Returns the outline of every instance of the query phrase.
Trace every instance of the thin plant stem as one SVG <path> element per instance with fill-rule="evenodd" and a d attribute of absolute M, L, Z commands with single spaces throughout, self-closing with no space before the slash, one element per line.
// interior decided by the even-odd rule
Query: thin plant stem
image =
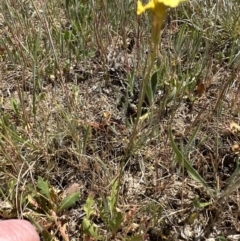
<path fill-rule="evenodd" d="M 154 41 L 153 51 L 152 51 L 149 65 L 147 69 L 146 74 L 143 79 L 140 89 L 140 94 L 137 109 L 137 116 L 135 120 L 134 127 L 134 128 L 131 135 L 128 148 L 127 151 L 127 156 L 128 158 L 130 154 L 133 147 L 134 141 L 136 137 L 138 131 L 138 127 L 142 111 L 142 107 L 144 100 L 147 86 L 149 82 L 150 78 L 154 65 L 155 60 L 159 53 L 158 48 L 158 44 L 160 40 L 160 33 L 157 41 Z"/>
<path fill-rule="evenodd" d="M 137 136 L 139 123 L 142 112 L 142 107 L 146 93 L 147 86 L 149 82 L 154 65 L 155 60 L 158 54 L 158 47 L 160 40 L 160 33 L 166 14 L 167 7 L 162 3 L 157 3 L 154 10 L 153 9 L 152 32 L 151 37 L 153 45 L 153 50 L 151 54 L 150 61 L 149 65 L 147 69 L 146 74 L 143 79 L 140 89 L 140 93 L 139 98 L 137 109 L 137 116 L 135 120 L 134 126 L 130 139 L 126 155 L 127 159 L 132 151 L 134 143 L 136 136 Z"/>

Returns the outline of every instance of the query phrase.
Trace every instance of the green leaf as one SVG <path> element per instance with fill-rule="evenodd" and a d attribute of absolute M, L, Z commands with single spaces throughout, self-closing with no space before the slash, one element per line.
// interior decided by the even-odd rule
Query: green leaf
<path fill-rule="evenodd" d="M 40 193 L 44 195 L 46 197 L 50 199 L 51 197 L 50 193 L 50 189 L 48 183 L 44 181 L 42 177 L 39 176 L 38 178 L 37 187 L 40 189 Z"/>
<path fill-rule="evenodd" d="M 188 25 L 184 24 L 183 24 L 180 30 L 177 35 L 174 39 L 174 48 L 177 54 L 180 55 L 182 53 L 183 45 L 186 40 L 185 36 L 186 32 L 186 26 Z"/>
<path fill-rule="evenodd" d="M 146 94 L 150 104 L 153 102 L 154 96 L 156 92 L 157 88 L 158 80 L 157 70 L 156 73 L 155 71 L 151 77 L 150 83 L 146 86 Z"/>
<path fill-rule="evenodd" d="M 66 210 L 70 208 L 75 205 L 76 201 L 78 201 L 80 196 L 80 192 L 75 192 L 77 193 L 72 193 L 72 194 L 64 198 L 60 204 L 59 208 L 58 206 L 58 211 Z"/>
<path fill-rule="evenodd" d="M 227 183 L 224 189 L 225 192 L 231 185 L 232 187 L 235 181 L 236 183 L 236 177 L 239 175 L 240 171 L 240 165 L 239 156 L 237 160 L 237 165 L 234 171 L 230 177 L 227 181 Z"/>
<path fill-rule="evenodd" d="M 200 202 L 198 196 L 196 196 L 193 201 L 193 206 L 196 208 L 204 208 L 212 204 L 211 202 Z"/>
<path fill-rule="evenodd" d="M 45 99 L 46 95 L 46 93 L 40 93 L 38 96 L 38 102 L 40 102 Z"/>
<path fill-rule="evenodd" d="M 66 0 L 65 3 L 67 11 L 69 11 L 69 4 L 70 0 Z"/>
<path fill-rule="evenodd" d="M 172 132 L 171 127 L 169 131 L 171 144 L 175 153 L 177 157 L 177 162 L 185 168 L 190 176 L 195 180 L 200 183 L 211 196 L 213 196 L 213 191 L 207 184 L 204 180 L 199 174 L 192 166 L 189 161 L 185 158 L 175 143 Z"/>
<path fill-rule="evenodd" d="M 158 71 L 154 72 L 151 78 L 151 86 L 153 94 L 154 95 L 155 95 L 157 88 L 158 80 L 158 76 L 157 72 Z"/>
<path fill-rule="evenodd" d="M 191 214 L 190 214 L 186 221 L 186 223 L 190 225 L 194 223 L 195 219 L 197 219 L 199 216 L 199 212 L 195 212 Z"/>
<path fill-rule="evenodd" d="M 19 115 L 19 103 L 18 105 L 17 100 L 12 98 L 10 101 L 10 104 L 14 112 L 18 117 Z"/>
<path fill-rule="evenodd" d="M 82 222 L 83 230 L 84 233 L 87 234 L 88 234 L 97 239 L 100 240 L 102 239 L 101 236 L 98 235 L 98 228 L 96 227 L 94 227 L 93 223 L 89 220 L 86 218 L 84 218 Z"/>
<path fill-rule="evenodd" d="M 198 125 L 195 129 L 189 140 L 187 144 L 186 149 L 189 149 L 190 147 L 195 145 L 195 143 L 194 143 L 196 139 L 196 136 L 200 128 L 200 125 Z"/>
<path fill-rule="evenodd" d="M 109 221 L 111 218 L 109 203 L 109 200 L 107 198 L 103 197 L 101 201 L 99 200 L 97 201 L 100 213 L 100 216 L 106 226 L 110 225 L 109 224 Z"/>
<path fill-rule="evenodd" d="M 227 239 L 223 236 L 221 235 L 217 237 L 216 240 L 219 241 L 227 241 Z"/>
<path fill-rule="evenodd" d="M 89 196 L 86 201 L 86 203 L 83 208 L 86 214 L 86 217 L 89 218 L 90 218 L 90 217 L 93 212 L 93 207 L 95 203 L 94 199 L 90 196 Z"/>
<path fill-rule="evenodd" d="M 175 86 L 172 91 L 168 97 L 167 100 L 167 104 L 169 104 L 175 97 L 177 92 L 177 88 Z"/>
<path fill-rule="evenodd" d="M 116 233 L 120 227 L 123 221 L 123 216 L 121 212 L 117 212 L 114 216 L 112 220 L 108 220 L 110 224 L 110 226 L 112 233 Z"/>
<path fill-rule="evenodd" d="M 115 180 L 112 186 L 111 194 L 108 198 L 108 199 L 110 210 L 111 215 L 113 215 L 115 208 L 117 200 L 118 193 L 119 181 L 117 180 Z"/>

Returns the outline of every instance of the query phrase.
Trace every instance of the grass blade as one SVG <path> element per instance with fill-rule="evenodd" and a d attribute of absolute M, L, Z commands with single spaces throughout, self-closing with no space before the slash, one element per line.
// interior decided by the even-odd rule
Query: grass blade
<path fill-rule="evenodd" d="M 185 168 L 190 176 L 196 181 L 200 183 L 211 196 L 213 195 L 213 190 L 211 189 L 210 188 L 204 180 L 199 174 L 192 166 L 189 161 L 185 158 L 177 146 L 175 142 L 173 136 L 171 128 L 169 132 L 170 136 L 170 139 L 172 147 L 175 153 L 177 158 L 176 157 L 177 162 Z"/>

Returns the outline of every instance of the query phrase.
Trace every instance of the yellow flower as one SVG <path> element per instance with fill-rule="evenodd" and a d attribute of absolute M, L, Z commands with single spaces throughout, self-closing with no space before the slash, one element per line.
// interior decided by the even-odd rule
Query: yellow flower
<path fill-rule="evenodd" d="M 148 9 L 151 9 L 153 11 L 155 10 L 157 5 L 159 4 L 157 3 L 161 3 L 165 5 L 166 6 L 173 7 L 171 8 L 176 7 L 178 6 L 180 2 L 187 1 L 185 0 L 150 0 L 144 7 L 141 1 L 139 0 L 138 0 L 137 5 L 137 14 L 139 15 L 144 12 Z"/>

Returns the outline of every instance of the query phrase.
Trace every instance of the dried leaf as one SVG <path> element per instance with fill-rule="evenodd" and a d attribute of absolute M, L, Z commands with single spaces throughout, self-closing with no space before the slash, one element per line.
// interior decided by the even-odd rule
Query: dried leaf
<path fill-rule="evenodd" d="M 80 187 L 81 186 L 77 183 L 73 183 L 65 190 L 64 194 L 66 195 L 70 195 L 79 191 Z"/>
<path fill-rule="evenodd" d="M 230 124 L 230 128 L 233 134 L 237 134 L 235 133 L 240 132 L 240 126 L 234 122 L 233 122 L 231 123 Z"/>
<path fill-rule="evenodd" d="M 196 92 L 197 90 L 197 92 L 200 96 L 203 95 L 206 90 L 206 88 L 204 84 L 205 83 L 199 83 L 197 86 Z"/>
<path fill-rule="evenodd" d="M 239 154 L 240 152 L 240 146 L 238 144 L 234 144 L 234 146 L 233 144 L 231 148 L 232 150 L 235 154 Z"/>

